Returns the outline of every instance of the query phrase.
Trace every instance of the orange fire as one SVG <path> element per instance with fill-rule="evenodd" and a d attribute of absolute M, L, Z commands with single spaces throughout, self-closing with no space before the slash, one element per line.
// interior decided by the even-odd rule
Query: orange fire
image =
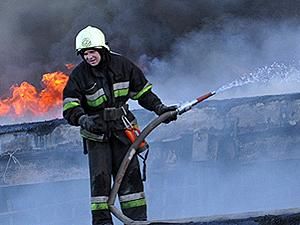
<path fill-rule="evenodd" d="M 61 72 L 54 72 L 52 73 L 48 73 L 43 75 L 42 79 L 42 83 L 43 89 L 39 92 L 36 87 L 25 81 L 19 85 L 13 85 L 10 89 L 12 93 L 10 97 L 4 99 L 0 99 L 0 117 L 10 117 L 14 118 L 24 116 L 39 116 L 56 111 L 61 111 L 62 105 L 62 91 L 65 86 L 69 76 Z M 49 115 L 49 117 L 54 116 L 59 116 L 57 115 Z"/>

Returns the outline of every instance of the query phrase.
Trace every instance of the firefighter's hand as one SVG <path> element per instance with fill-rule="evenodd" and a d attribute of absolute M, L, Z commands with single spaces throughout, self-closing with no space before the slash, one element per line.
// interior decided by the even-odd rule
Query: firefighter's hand
<path fill-rule="evenodd" d="M 81 127 L 82 128 L 88 131 L 93 132 L 96 126 L 96 124 L 94 120 L 94 119 L 98 117 L 99 116 L 93 116 L 83 115 L 79 118 L 78 122 Z"/>
<path fill-rule="evenodd" d="M 177 107 L 176 105 L 169 106 L 163 105 L 165 104 L 161 104 L 157 106 L 156 106 L 154 111 L 157 115 L 161 115 L 166 112 L 173 111 L 174 111 L 178 108 Z M 177 114 L 174 114 L 174 115 L 168 118 L 164 121 L 162 122 L 167 124 L 170 123 L 171 121 L 175 121 L 177 118 Z"/>

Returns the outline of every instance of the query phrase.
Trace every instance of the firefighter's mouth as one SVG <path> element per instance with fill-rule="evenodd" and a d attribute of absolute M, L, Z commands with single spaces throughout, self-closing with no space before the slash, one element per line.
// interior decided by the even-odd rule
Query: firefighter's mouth
<path fill-rule="evenodd" d="M 91 64 L 95 64 L 97 61 L 98 60 L 94 59 L 89 61 Z"/>

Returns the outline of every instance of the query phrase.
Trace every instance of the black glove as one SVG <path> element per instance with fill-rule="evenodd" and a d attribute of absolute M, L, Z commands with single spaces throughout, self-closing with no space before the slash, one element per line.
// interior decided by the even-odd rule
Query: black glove
<path fill-rule="evenodd" d="M 161 115 L 166 112 L 173 111 L 175 111 L 177 109 L 177 105 L 167 106 L 163 104 L 160 104 L 155 107 L 154 111 L 157 115 Z M 175 121 L 177 118 L 177 114 L 174 114 L 174 115 L 168 118 L 164 121 L 162 122 L 167 124 L 170 123 L 171 121 Z"/>
<path fill-rule="evenodd" d="M 81 127 L 82 128 L 86 130 L 91 132 L 95 131 L 96 125 L 95 121 L 93 120 L 98 117 L 98 115 L 90 116 L 89 116 L 85 114 L 86 115 L 82 115 L 79 119 L 78 122 Z"/>

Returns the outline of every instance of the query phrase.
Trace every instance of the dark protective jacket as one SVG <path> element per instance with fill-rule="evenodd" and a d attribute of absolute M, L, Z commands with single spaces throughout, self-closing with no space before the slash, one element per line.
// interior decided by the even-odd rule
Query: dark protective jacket
<path fill-rule="evenodd" d="M 84 61 L 77 66 L 72 72 L 65 88 L 63 92 L 63 115 L 70 125 L 78 126 L 78 118 L 84 114 L 93 115 L 102 115 L 104 109 L 115 107 L 118 108 L 124 106 L 129 99 L 137 100 L 141 106 L 151 111 L 154 111 L 156 106 L 161 104 L 161 100 L 151 91 L 152 85 L 148 82 L 143 73 L 136 65 L 126 58 L 118 54 L 110 52 L 106 52 L 102 57 L 100 64 L 95 67 L 92 67 Z M 117 119 L 111 128 L 123 126 L 121 119 Z M 131 122 L 134 118 L 132 113 L 128 111 L 127 117 Z M 103 119 L 98 122 L 103 124 Z"/>

